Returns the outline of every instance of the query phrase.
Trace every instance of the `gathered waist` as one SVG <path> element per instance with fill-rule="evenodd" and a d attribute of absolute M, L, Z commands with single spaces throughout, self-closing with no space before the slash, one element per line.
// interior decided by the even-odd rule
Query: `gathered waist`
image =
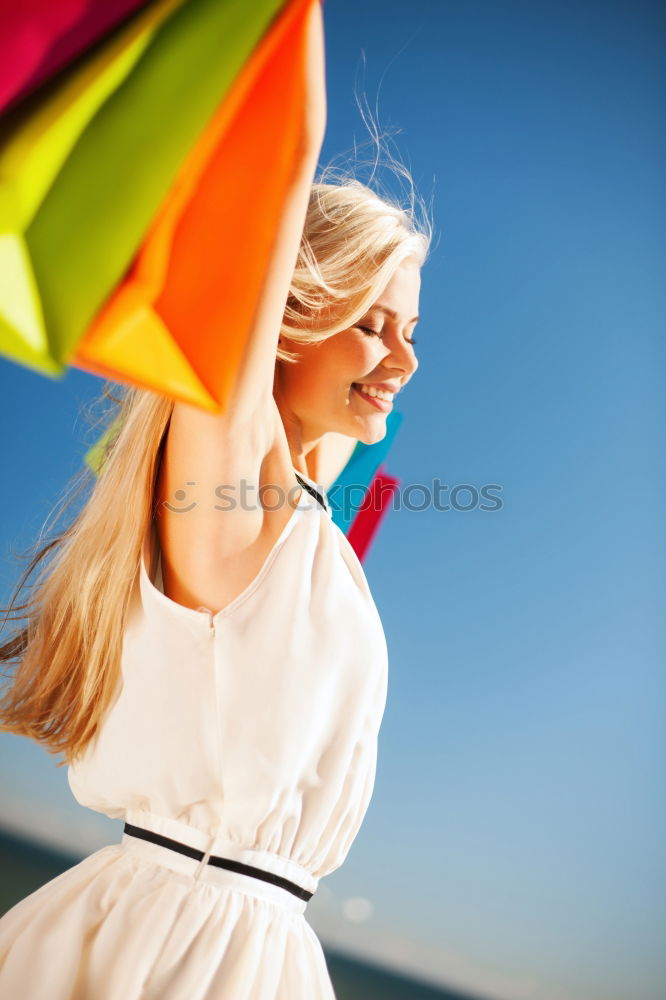
<path fill-rule="evenodd" d="M 316 890 L 319 880 L 297 862 L 276 853 L 241 847 L 228 839 L 190 826 L 180 821 L 141 810 L 126 810 L 125 827 L 121 841 L 122 846 L 137 855 L 191 877 L 195 881 L 231 888 L 245 894 L 273 902 L 292 912 L 303 913 L 309 899 Z"/>

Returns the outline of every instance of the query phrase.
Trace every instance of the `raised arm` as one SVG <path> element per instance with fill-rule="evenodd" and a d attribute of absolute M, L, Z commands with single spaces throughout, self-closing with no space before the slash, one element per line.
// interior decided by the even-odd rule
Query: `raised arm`
<path fill-rule="evenodd" d="M 308 13 L 304 67 L 306 99 L 302 108 L 300 148 L 296 157 L 293 175 L 285 197 L 282 217 L 276 229 L 262 287 L 257 298 L 256 310 L 233 386 L 223 413 L 210 415 L 191 407 L 176 405 L 176 410 L 182 410 L 177 419 L 186 419 L 185 414 L 200 412 L 201 418 L 197 427 L 241 426 L 265 411 L 272 395 L 274 367 L 281 322 L 296 261 L 308 204 L 325 130 L 326 106 L 324 44 L 321 3 L 313 3 Z"/>
<path fill-rule="evenodd" d="M 302 109 L 300 150 L 269 259 L 252 326 L 227 406 L 217 415 L 178 401 L 174 404 L 156 490 L 158 502 L 158 532 L 172 598 L 187 605 L 222 606 L 226 594 L 220 590 L 222 560 L 241 558 L 251 544 L 261 553 L 262 509 L 225 511 L 214 510 L 216 488 L 223 483 L 239 490 L 242 482 L 258 489 L 261 467 L 276 439 L 276 409 L 273 397 L 273 379 L 281 323 L 295 266 L 326 122 L 324 45 L 321 3 L 313 3 L 308 15 L 305 69 L 305 101 Z M 190 498 L 199 498 L 196 507 L 186 513 L 173 512 L 175 494 L 181 489 L 187 497 L 179 506 L 188 507 Z"/>
<path fill-rule="evenodd" d="M 281 322 L 295 266 L 309 199 L 325 130 L 326 106 L 323 27 L 320 2 L 311 6 L 308 22 L 305 70 L 305 91 L 307 99 L 303 111 L 301 144 L 292 181 L 285 200 L 283 213 L 275 237 L 251 330 L 228 404 L 222 421 L 243 424 L 255 415 L 258 407 L 265 407 L 272 395 L 274 367 Z"/>

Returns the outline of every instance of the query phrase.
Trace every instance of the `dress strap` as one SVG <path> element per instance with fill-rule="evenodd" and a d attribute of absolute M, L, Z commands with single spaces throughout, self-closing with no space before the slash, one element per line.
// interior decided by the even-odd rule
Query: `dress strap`
<path fill-rule="evenodd" d="M 301 486 L 307 490 L 311 495 L 315 497 L 326 513 L 328 513 L 328 507 L 326 502 L 320 493 L 311 483 L 307 481 L 294 469 L 295 474 Z"/>

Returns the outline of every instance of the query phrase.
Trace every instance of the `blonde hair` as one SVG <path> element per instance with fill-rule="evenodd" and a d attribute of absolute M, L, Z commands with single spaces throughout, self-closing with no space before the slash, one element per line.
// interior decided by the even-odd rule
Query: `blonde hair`
<path fill-rule="evenodd" d="M 399 265 L 409 256 L 422 266 L 426 260 L 432 235 L 427 216 L 424 228 L 419 228 L 414 204 L 404 207 L 387 195 L 381 196 L 356 178 L 336 172 L 337 184 L 329 180 L 333 169 L 328 167 L 328 172 L 313 185 L 302 237 L 280 333 L 296 343 L 314 343 L 322 341 L 348 328 L 363 315 L 380 294 Z M 299 355 L 279 347 L 277 353 L 278 362 L 297 363 Z"/>
<path fill-rule="evenodd" d="M 94 737 L 119 684 L 122 641 L 129 603 L 139 566 L 144 535 L 155 513 L 155 484 L 174 401 L 143 389 L 124 386 L 118 397 L 107 383 L 93 407 L 107 399 L 113 403 L 100 449 L 101 459 L 96 476 L 88 466 L 71 482 L 68 501 L 53 520 L 57 521 L 81 493 L 91 488 L 89 499 L 67 529 L 40 548 L 41 534 L 35 545 L 35 553 L 16 588 L 3 622 L 23 620 L 27 623 L 0 647 L 0 663 L 18 662 L 12 680 L 0 702 L 0 730 L 21 734 L 44 744 L 49 753 L 65 755 L 57 766 L 73 762 Z M 347 173 L 328 166 L 314 185 L 280 333 L 297 342 L 321 340 L 348 327 L 369 307 L 404 258 L 412 255 L 424 262 L 431 238 L 431 224 L 417 225 L 414 194 L 406 207 L 376 192 Z M 49 554 L 53 557 L 42 566 L 28 602 L 14 604 L 27 578 Z M 275 360 L 292 364 L 298 358 L 279 348 Z M 411 182 L 408 171 L 391 159 L 391 167 Z"/>

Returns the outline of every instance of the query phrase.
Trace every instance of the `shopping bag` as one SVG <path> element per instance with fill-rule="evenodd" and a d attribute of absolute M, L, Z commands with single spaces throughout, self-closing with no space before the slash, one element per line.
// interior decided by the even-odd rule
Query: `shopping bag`
<path fill-rule="evenodd" d="M 66 0 L 21 0 L 21 4 L 6 2 L 0 6 L 0 112 L 32 91 L 105 35 L 146 0 Z"/>
<path fill-rule="evenodd" d="M 0 120 L 0 352 L 47 374 L 60 374 L 97 312 L 125 274 L 188 155 L 220 107 L 237 76 L 282 5 L 280 0 L 206 0 L 163 0 L 144 11 L 53 82 Z M 44 153 L 45 131 L 53 138 L 56 154 Z M 65 117 L 48 117 L 55 105 Z"/>
<path fill-rule="evenodd" d="M 363 562 L 367 555 L 370 546 L 376 537 L 380 526 L 399 487 L 400 481 L 395 477 L 388 475 L 382 468 L 375 473 L 366 495 L 355 516 L 347 532 L 347 539 L 354 549 L 358 559 Z"/>
<path fill-rule="evenodd" d="M 109 379 L 127 381 L 217 413 L 224 409 L 249 336 L 282 208 L 298 162 L 305 80 L 303 69 L 308 15 L 319 0 L 293 0 L 277 18 L 239 74 L 226 99 L 193 150 L 149 232 L 127 276 L 102 309 L 75 350 L 71 363 Z"/>
<path fill-rule="evenodd" d="M 386 417 L 386 434 L 382 440 L 371 445 L 359 441 L 343 470 L 329 489 L 328 493 L 333 519 L 346 536 L 347 535 L 371 484 L 381 465 L 387 458 L 403 419 L 403 414 L 394 408 Z"/>

